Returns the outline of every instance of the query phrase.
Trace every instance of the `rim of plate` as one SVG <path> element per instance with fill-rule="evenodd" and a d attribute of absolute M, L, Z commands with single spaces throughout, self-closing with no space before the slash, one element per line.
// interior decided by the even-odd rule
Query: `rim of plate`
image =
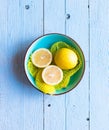
<path fill-rule="evenodd" d="M 62 95 L 67 93 L 74 89 L 80 82 L 83 77 L 85 70 L 86 66 L 85 61 L 85 57 L 83 52 L 80 46 L 74 39 L 70 37 L 65 34 L 57 33 L 46 33 L 48 34 L 43 34 L 37 38 L 32 42 L 31 43 L 28 47 L 25 54 L 24 59 L 24 68 L 26 76 L 29 81 L 32 85 L 32 87 L 33 87 L 42 93 L 47 95 L 54 96 Z M 40 89 L 36 88 L 32 82 L 30 80 L 27 74 L 26 69 L 25 62 L 26 64 L 26 56 L 28 51 L 31 46 L 31 45 L 36 44 L 34 42 L 41 38 L 45 36 L 52 35 L 54 34 L 55 36 L 56 34 L 59 35 L 66 37 L 72 41 L 75 43 L 73 44 L 76 44 L 80 50 L 82 54 L 84 61 L 83 60 L 84 64 L 83 68 L 84 66 L 82 74 L 79 80 L 74 86 L 74 87 L 69 90 L 68 91 L 57 94 L 51 94 L 42 92 Z"/>

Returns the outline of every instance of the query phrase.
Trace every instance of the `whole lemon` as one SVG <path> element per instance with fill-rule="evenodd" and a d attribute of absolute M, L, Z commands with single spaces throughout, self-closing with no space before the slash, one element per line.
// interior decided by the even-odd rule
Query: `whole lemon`
<path fill-rule="evenodd" d="M 78 63 L 78 59 L 77 55 L 73 50 L 66 48 L 62 48 L 58 50 L 55 54 L 54 58 L 55 64 L 61 68 L 61 69 L 65 70 L 69 69 L 73 69 L 77 64 Z"/>

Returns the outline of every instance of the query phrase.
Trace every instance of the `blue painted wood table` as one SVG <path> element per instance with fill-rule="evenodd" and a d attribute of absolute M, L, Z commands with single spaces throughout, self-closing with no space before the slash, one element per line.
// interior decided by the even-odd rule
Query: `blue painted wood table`
<path fill-rule="evenodd" d="M 0 130 L 109 130 L 109 0 L 0 0 Z M 33 88 L 27 79 L 24 72 L 23 65 L 23 61 L 26 50 L 33 40 L 42 35 L 50 32 L 62 33 L 67 35 L 71 37 L 78 42 L 82 49 L 84 53 L 86 61 L 86 67 L 84 76 L 81 82 L 75 89 L 68 93 L 60 96 L 51 96 L 45 95 Z"/>

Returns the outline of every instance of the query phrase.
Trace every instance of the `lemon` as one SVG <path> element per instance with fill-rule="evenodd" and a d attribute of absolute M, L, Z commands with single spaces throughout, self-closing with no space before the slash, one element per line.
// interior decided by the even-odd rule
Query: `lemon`
<path fill-rule="evenodd" d="M 47 94 L 54 94 L 55 93 L 55 89 L 54 86 L 49 85 L 45 84 L 40 87 L 39 88 L 41 91 Z"/>
<path fill-rule="evenodd" d="M 52 65 L 50 65 L 46 67 L 42 72 L 42 78 L 45 83 L 49 85 L 56 85 L 60 83 L 62 81 L 63 77 L 63 72 L 58 66 Z"/>
<path fill-rule="evenodd" d="M 44 48 L 41 48 L 37 50 L 32 54 L 31 58 L 32 62 L 36 67 L 43 68 L 48 66 L 52 61 L 52 55 L 50 51 L 48 49 Z"/>
<path fill-rule="evenodd" d="M 61 68 L 61 69 L 65 70 L 69 69 L 73 69 L 78 63 L 78 58 L 76 54 L 73 50 L 66 48 L 62 48 L 60 49 L 56 52 L 54 59 L 55 63 L 55 64 Z"/>
<path fill-rule="evenodd" d="M 56 93 L 54 92 L 56 91 L 54 86 L 46 84 L 43 80 L 42 77 L 42 70 L 39 70 L 36 76 L 36 77 L 35 81 L 38 87 L 38 89 L 45 93 L 52 94 Z"/>

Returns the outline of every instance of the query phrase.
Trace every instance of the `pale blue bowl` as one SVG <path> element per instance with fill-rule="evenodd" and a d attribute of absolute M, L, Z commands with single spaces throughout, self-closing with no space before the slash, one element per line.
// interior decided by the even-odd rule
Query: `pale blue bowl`
<path fill-rule="evenodd" d="M 37 49 L 42 48 L 47 48 L 47 49 L 51 47 L 55 42 L 61 41 L 65 42 L 69 45 L 75 48 L 79 53 L 82 59 L 82 66 L 80 70 L 74 75 L 72 76 L 68 85 L 66 88 L 62 89 L 61 90 L 56 92 L 54 95 L 58 95 L 63 94 L 73 89 L 80 81 L 84 73 L 85 67 L 85 61 L 83 53 L 80 47 L 74 40 L 67 36 L 62 34 L 54 33 L 49 33 L 51 34 L 47 34 L 42 36 L 38 38 L 34 41 L 33 42 L 27 51 L 24 62 L 24 68 L 27 76 L 29 80 L 35 88 L 36 88 L 40 91 L 38 88 L 38 86 L 36 86 L 35 81 L 35 80 L 31 75 L 28 70 L 27 65 L 29 59 L 31 54 Z"/>

